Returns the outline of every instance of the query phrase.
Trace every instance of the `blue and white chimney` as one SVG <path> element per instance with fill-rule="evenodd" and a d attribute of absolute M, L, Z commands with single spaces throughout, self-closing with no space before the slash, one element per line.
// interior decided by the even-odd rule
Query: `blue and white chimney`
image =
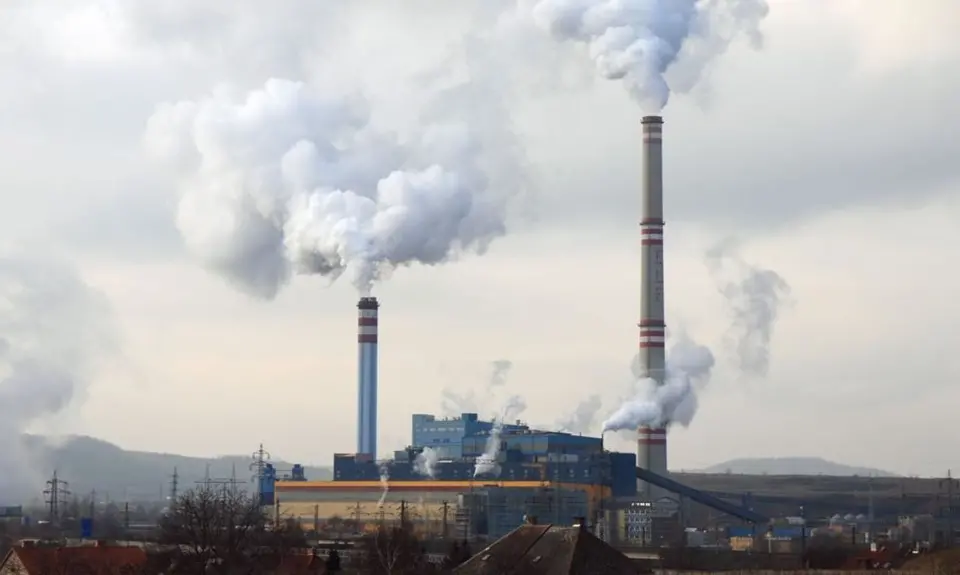
<path fill-rule="evenodd" d="M 357 453 L 370 455 L 375 458 L 377 454 L 377 397 L 378 375 L 378 317 L 379 301 L 374 297 L 361 297 L 358 303 L 358 345 L 359 349 Z"/>

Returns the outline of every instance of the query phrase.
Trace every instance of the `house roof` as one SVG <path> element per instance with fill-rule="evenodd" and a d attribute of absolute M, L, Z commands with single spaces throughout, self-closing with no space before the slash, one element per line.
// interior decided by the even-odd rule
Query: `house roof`
<path fill-rule="evenodd" d="M 455 569 L 455 575 L 636 575 L 638 570 L 630 559 L 588 531 L 577 527 L 563 527 L 548 525 L 523 525 L 492 544 Z"/>
<path fill-rule="evenodd" d="M 14 555 L 19 561 L 28 575 L 67 573 L 72 569 L 84 567 L 97 574 L 122 572 L 124 568 L 135 568 L 143 566 L 147 560 L 146 552 L 142 548 L 134 547 L 119 547 L 97 546 L 95 547 L 19 547 L 11 549 L 4 561 L 5 565 Z"/>

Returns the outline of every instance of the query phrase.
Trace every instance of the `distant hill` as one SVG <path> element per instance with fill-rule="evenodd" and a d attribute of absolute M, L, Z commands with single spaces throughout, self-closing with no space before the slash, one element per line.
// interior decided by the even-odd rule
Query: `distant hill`
<path fill-rule="evenodd" d="M 69 482 L 70 491 L 80 496 L 95 489 L 98 493 L 115 501 L 160 501 L 169 494 L 172 473 L 176 467 L 180 491 L 189 489 L 205 478 L 208 464 L 210 478 L 230 478 L 235 470 L 237 481 L 252 484 L 251 456 L 224 456 L 212 458 L 187 457 L 179 455 L 125 450 L 108 442 L 85 436 L 74 436 L 63 441 L 51 442 L 42 437 L 27 435 L 23 439 L 39 469 L 57 470 L 59 477 Z M 305 467 L 307 479 L 323 480 L 332 478 L 332 469 L 324 467 Z M 293 464 L 283 461 L 271 461 L 281 474 L 289 472 Z M 43 486 L 37 485 L 38 500 Z"/>
<path fill-rule="evenodd" d="M 837 463 L 815 457 L 786 457 L 782 458 L 748 458 L 736 459 L 714 465 L 704 469 L 694 471 L 701 473 L 721 474 L 725 473 L 747 475 L 807 475 L 896 477 L 899 475 L 882 470 L 872 468 L 852 466 Z"/>

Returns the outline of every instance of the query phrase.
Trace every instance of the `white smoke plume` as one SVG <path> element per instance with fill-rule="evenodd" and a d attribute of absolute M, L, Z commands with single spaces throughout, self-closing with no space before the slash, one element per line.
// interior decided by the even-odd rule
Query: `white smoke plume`
<path fill-rule="evenodd" d="M 390 475 L 389 462 L 383 460 L 379 465 L 379 479 L 381 484 L 382 490 L 381 496 L 377 504 L 377 508 L 382 508 L 385 503 L 389 490 L 389 483 Z"/>
<path fill-rule="evenodd" d="M 425 447 L 416 457 L 414 463 L 414 468 L 415 472 L 423 476 L 431 478 L 435 478 L 439 459 L 438 453 L 430 447 Z"/>
<path fill-rule="evenodd" d="M 772 270 L 749 264 L 740 256 L 735 242 L 725 240 L 707 252 L 707 263 L 732 314 L 732 322 L 728 337 L 728 344 L 732 349 L 740 371 L 749 376 L 763 377 L 768 373 L 770 362 L 770 347 L 776 322 L 782 308 L 790 294 L 790 286 L 779 274 Z"/>
<path fill-rule="evenodd" d="M 770 10 L 765 0 L 534 0 L 520 0 L 521 10 L 529 4 L 532 20 L 558 40 L 578 42 L 586 45 L 599 73 L 607 79 L 623 81 L 632 97 L 651 112 L 661 110 L 667 103 L 672 91 L 684 92 L 692 89 L 711 60 L 723 53 L 739 34 L 744 33 L 756 48 L 763 42 L 758 26 Z M 683 62 L 682 74 L 668 75 L 679 61 Z"/>
<path fill-rule="evenodd" d="M 490 386 L 493 387 L 501 386 L 505 384 L 508 376 L 513 364 L 510 360 L 499 359 L 501 360 L 496 360 L 491 363 L 492 372 L 490 378 Z"/>
<path fill-rule="evenodd" d="M 487 168 L 496 165 L 481 129 L 453 114 L 448 100 L 457 86 L 437 94 L 424 114 L 421 125 L 403 138 L 373 127 L 367 103 L 360 98 L 337 97 L 300 82 L 271 78 L 260 88 L 242 96 L 224 86 L 203 99 L 160 105 L 148 121 L 145 137 L 146 149 L 176 175 L 180 194 L 177 224 L 188 247 L 204 264 L 252 295 L 272 299 L 294 273 L 323 275 L 333 281 L 347 271 L 359 292 L 368 294 L 374 283 L 399 266 L 441 264 L 466 252 L 484 253 L 491 240 L 505 233 L 507 204 L 517 190 L 505 185 L 492 186 Z"/>
<path fill-rule="evenodd" d="M 445 388 L 442 392 L 442 412 L 449 417 L 455 417 L 465 413 L 479 413 L 483 411 L 496 409 L 491 404 L 491 400 L 495 401 L 500 389 L 504 387 L 508 380 L 513 364 L 510 360 L 500 359 L 490 362 L 490 374 L 486 380 L 486 384 L 482 392 L 478 394 L 475 390 L 471 389 L 460 391 L 450 388 Z"/>
<path fill-rule="evenodd" d="M 509 397 L 500 413 L 493 417 L 493 426 L 486 442 L 484 453 L 475 461 L 474 477 L 484 474 L 488 475 L 499 476 L 500 472 L 499 457 L 501 446 L 501 437 L 505 420 L 511 420 L 517 417 L 526 410 L 527 405 L 524 399 L 517 395 Z"/>
<path fill-rule="evenodd" d="M 559 431 L 573 433 L 588 433 L 594 429 L 594 425 L 602 405 L 602 400 L 600 394 L 594 394 L 583 401 L 566 417 L 560 420 L 557 427 Z"/>
<path fill-rule="evenodd" d="M 698 406 L 696 387 L 707 383 L 716 360 L 710 349 L 681 334 L 668 352 L 667 379 L 661 386 L 651 379 L 645 379 L 638 382 L 639 391 L 636 397 L 622 404 L 602 425 L 602 433 L 609 431 L 634 430 L 643 425 L 658 427 L 671 424 L 689 425 L 695 414 Z"/>
<path fill-rule="evenodd" d="M 81 399 L 101 363 L 117 352 L 118 340 L 108 303 L 103 295 L 85 283 L 72 267 L 53 258 L 29 259 L 9 253 L 0 253 L 0 435 L 4 439 L 5 455 L 0 466 L 0 498 L 13 503 L 37 495 L 50 469 L 39 469 L 41 463 L 22 441 L 22 434 L 28 426 L 57 415 Z"/>

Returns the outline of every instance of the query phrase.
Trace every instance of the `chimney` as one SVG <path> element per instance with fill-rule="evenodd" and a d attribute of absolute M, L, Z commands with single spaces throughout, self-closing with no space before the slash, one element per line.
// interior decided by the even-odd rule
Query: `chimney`
<path fill-rule="evenodd" d="M 361 297 L 357 305 L 358 311 L 358 342 L 359 352 L 358 375 L 358 408 L 357 453 L 366 454 L 375 459 L 377 452 L 377 396 L 378 374 L 378 300 L 373 297 Z"/>
<path fill-rule="evenodd" d="M 526 515 L 525 518 L 526 524 L 531 525 L 537 525 L 538 521 L 537 516 L 533 515 Z"/>
<path fill-rule="evenodd" d="M 662 135 L 663 119 L 659 116 L 645 116 L 642 120 L 642 179 L 640 224 L 641 240 L 641 280 L 639 338 L 640 377 L 653 379 L 661 386 L 665 380 L 665 344 L 666 330 L 664 308 L 664 244 Z M 667 458 L 666 425 L 656 428 L 642 426 L 638 430 L 637 453 L 637 466 L 661 475 L 667 475 Z M 646 499 L 656 498 L 653 487 L 645 482 L 638 481 L 639 495 Z"/>

